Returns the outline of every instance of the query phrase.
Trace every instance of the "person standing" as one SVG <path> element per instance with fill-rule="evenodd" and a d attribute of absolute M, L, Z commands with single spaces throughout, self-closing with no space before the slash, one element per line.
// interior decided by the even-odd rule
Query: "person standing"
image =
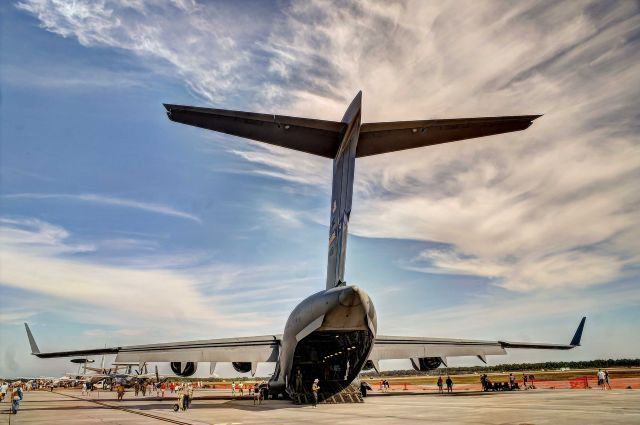
<path fill-rule="evenodd" d="M 8 386 L 7 382 L 3 382 L 1 386 L 0 384 L 0 402 L 4 401 L 4 399 L 6 396 L 8 390 Z"/>
<path fill-rule="evenodd" d="M 509 384 L 510 390 L 514 390 L 515 388 L 515 377 L 512 372 L 511 374 L 510 372 L 509 379 Z"/>
<path fill-rule="evenodd" d="M 301 393 L 302 391 L 302 375 L 301 371 L 299 367 L 297 367 L 296 375 L 295 380 L 295 392 L 297 393 Z"/>
<path fill-rule="evenodd" d="M 446 383 L 447 387 L 447 393 L 451 393 L 453 388 L 453 382 L 449 375 L 448 377 L 447 375 Z"/>
<path fill-rule="evenodd" d="M 526 374 L 523 374 L 523 387 L 525 390 L 528 389 L 528 379 Z"/>
<path fill-rule="evenodd" d="M 238 388 L 239 390 L 239 394 L 242 398 L 244 394 L 244 382 L 241 381 L 239 384 Z"/>
<path fill-rule="evenodd" d="M 235 382 L 232 381 L 231 386 L 231 394 L 232 398 L 235 398 L 235 384 L 236 386 Z"/>
<path fill-rule="evenodd" d="M 320 388 L 319 383 L 319 379 L 315 378 L 313 382 L 311 390 L 312 390 L 313 400 L 313 408 L 317 408 L 318 398 L 318 392 Z"/>
<path fill-rule="evenodd" d="M 529 381 L 530 385 L 529 388 L 531 389 L 535 389 L 535 384 L 534 386 L 535 380 L 535 376 L 532 374 L 530 374 L 529 377 Z"/>
<path fill-rule="evenodd" d="M 437 381 L 437 385 L 439 390 L 439 393 L 443 393 L 443 381 L 442 376 L 439 376 Z"/>
<path fill-rule="evenodd" d="M 85 396 L 87 393 L 87 386 L 86 382 L 83 382 L 82 386 L 81 395 Z"/>
<path fill-rule="evenodd" d="M 607 389 L 611 390 L 611 388 L 609 382 L 609 374 L 607 370 L 605 370 L 604 373 L 604 384 Z"/>
<path fill-rule="evenodd" d="M 367 395 L 367 391 L 369 387 L 365 380 L 361 380 L 360 385 L 360 389 L 362 397 L 366 397 Z"/>
<path fill-rule="evenodd" d="M 597 373 L 597 384 L 600 388 L 604 390 L 605 389 L 604 384 L 604 373 L 600 368 Z"/>
<path fill-rule="evenodd" d="M 188 409 L 190 404 L 190 394 L 189 389 L 187 384 L 185 383 L 182 388 L 183 402 L 184 411 Z"/>
<path fill-rule="evenodd" d="M 136 379 L 136 382 L 134 384 L 134 394 L 137 398 L 138 397 L 140 389 L 140 385 L 138 381 Z"/>

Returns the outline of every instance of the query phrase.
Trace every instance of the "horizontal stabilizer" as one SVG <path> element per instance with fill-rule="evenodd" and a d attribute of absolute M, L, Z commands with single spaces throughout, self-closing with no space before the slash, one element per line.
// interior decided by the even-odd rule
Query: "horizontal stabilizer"
<path fill-rule="evenodd" d="M 437 120 L 407 121 L 371 123 L 362 124 L 356 153 L 356 157 L 361 157 L 403 150 L 504 133 L 523 130 L 529 127 L 535 119 L 542 115 L 527 115 L 525 116 L 511 116 L 476 118 L 447 119 Z"/>
<path fill-rule="evenodd" d="M 329 158 L 334 158 L 339 146 L 342 132 L 346 129 L 346 124 L 339 122 L 266 114 L 168 104 L 164 104 L 169 119 L 173 121 L 262 142 Z"/>

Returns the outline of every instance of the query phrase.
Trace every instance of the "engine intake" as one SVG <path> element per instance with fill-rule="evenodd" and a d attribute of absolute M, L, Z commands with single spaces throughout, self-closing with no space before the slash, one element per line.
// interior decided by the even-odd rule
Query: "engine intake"
<path fill-rule="evenodd" d="M 232 362 L 232 365 L 235 371 L 241 373 L 246 373 L 250 372 L 252 368 L 251 366 L 252 366 L 251 362 Z"/>
<path fill-rule="evenodd" d="M 424 372 L 432 370 L 437 368 L 443 363 L 441 357 L 426 357 L 424 358 L 416 358 L 418 359 L 411 358 L 411 362 L 414 370 Z"/>
<path fill-rule="evenodd" d="M 179 362 L 171 362 L 170 365 L 172 372 L 176 374 L 177 376 L 186 377 L 192 376 L 196 372 L 197 368 L 197 362 L 185 362 L 187 363 Z"/>

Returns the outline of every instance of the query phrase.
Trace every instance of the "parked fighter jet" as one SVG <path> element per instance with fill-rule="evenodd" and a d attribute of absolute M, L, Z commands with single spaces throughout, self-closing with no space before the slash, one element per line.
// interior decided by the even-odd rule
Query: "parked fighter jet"
<path fill-rule="evenodd" d="M 217 362 L 231 362 L 237 371 L 254 373 L 259 362 L 275 362 L 275 371 L 269 382 L 272 392 L 293 396 L 295 392 L 294 382 L 300 370 L 303 388 L 309 388 L 314 378 L 321 378 L 325 397 L 339 392 L 353 381 L 363 369 L 374 368 L 379 371 L 378 361 L 385 359 L 410 359 L 417 370 L 435 369 L 452 356 L 476 356 L 484 362 L 487 355 L 505 354 L 508 348 L 568 350 L 580 345 L 585 318 L 580 323 L 571 341 L 567 344 L 472 340 L 377 335 L 377 316 L 372 300 L 363 288 L 348 285 L 344 279 L 348 225 L 352 208 L 352 193 L 356 158 L 528 129 L 539 115 L 365 123 L 361 123 L 361 93 L 357 93 L 340 122 L 168 104 L 164 105 L 170 120 L 304 152 L 333 160 L 333 177 L 328 240 L 328 259 L 326 288 L 304 299 L 292 312 L 285 325 L 283 334 L 240 338 L 220 339 L 41 353 L 27 325 L 27 332 L 33 354 L 41 358 L 103 354 L 116 354 L 117 361 L 148 362 L 169 362 L 174 373 L 181 376 L 193 376 L 199 362 L 210 362 L 211 374 Z"/>
<path fill-rule="evenodd" d="M 100 368 L 84 366 L 84 373 L 72 374 L 68 375 L 77 380 L 95 384 L 102 381 L 103 385 L 103 389 L 110 388 L 116 383 L 120 383 L 127 387 L 133 386 L 136 382 L 144 384 L 151 382 L 153 383 L 162 382 L 169 377 L 159 375 L 157 366 L 155 366 L 155 373 L 148 372 L 146 363 L 117 362 L 113 362 L 110 368 L 104 368 L 104 355 L 102 359 L 102 364 Z"/>

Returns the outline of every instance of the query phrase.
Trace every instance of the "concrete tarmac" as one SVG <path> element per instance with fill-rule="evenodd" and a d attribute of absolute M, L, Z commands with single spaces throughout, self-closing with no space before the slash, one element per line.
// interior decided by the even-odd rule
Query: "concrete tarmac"
<path fill-rule="evenodd" d="M 170 410 L 176 399 L 135 398 L 132 393 L 127 392 L 124 401 L 118 402 L 112 392 L 93 393 L 90 397 L 80 397 L 79 390 L 61 390 L 56 392 L 36 391 L 27 392 L 17 415 L 8 414 L 9 403 L 1 403 L 0 424 L 49 424 L 54 425 L 97 424 L 160 424 L 164 423 L 185 424 L 313 424 L 414 424 L 432 422 L 452 424 L 599 424 L 640 424 L 640 392 L 636 390 L 617 390 L 605 391 L 593 390 L 542 390 L 496 393 L 461 392 L 450 395 L 427 394 L 409 395 L 373 395 L 362 404 L 319 405 L 317 409 L 307 406 L 297 406 L 287 401 L 266 401 L 260 406 L 254 406 L 251 399 L 227 399 L 202 391 L 201 395 L 210 397 L 194 400 L 190 409 L 184 413 Z"/>

